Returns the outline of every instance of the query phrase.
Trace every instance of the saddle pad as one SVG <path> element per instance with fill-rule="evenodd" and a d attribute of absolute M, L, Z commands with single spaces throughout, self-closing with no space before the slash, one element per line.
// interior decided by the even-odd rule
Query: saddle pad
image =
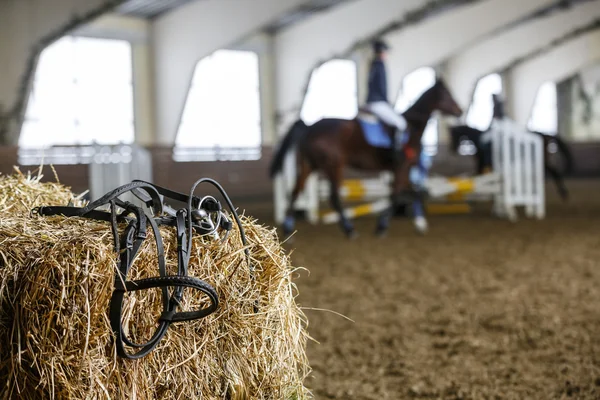
<path fill-rule="evenodd" d="M 392 143 L 391 139 L 389 135 L 385 130 L 382 124 L 378 122 L 374 122 L 368 121 L 362 118 L 357 119 L 361 125 L 364 135 L 365 139 L 369 145 L 376 147 L 388 149 L 392 147 Z"/>

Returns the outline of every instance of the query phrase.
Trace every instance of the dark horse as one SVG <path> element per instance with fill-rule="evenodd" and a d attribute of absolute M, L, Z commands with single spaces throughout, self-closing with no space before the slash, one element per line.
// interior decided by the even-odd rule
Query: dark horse
<path fill-rule="evenodd" d="M 564 183 L 563 176 L 559 169 L 549 163 L 551 151 L 550 152 L 551 144 L 555 144 L 557 148 L 563 155 L 565 164 L 564 173 L 567 174 L 571 173 L 573 168 L 573 157 L 567 144 L 558 136 L 549 135 L 536 131 L 529 131 L 542 137 L 544 148 L 544 166 L 545 170 L 554 180 L 560 195 L 565 201 L 568 197 L 568 191 Z M 476 151 L 474 155 L 477 165 L 477 174 L 481 174 L 492 167 L 491 148 L 481 144 L 480 137 L 484 132 L 466 125 L 455 126 L 450 128 L 453 149 L 456 153 L 461 143 L 466 139 L 470 141 L 475 145 Z M 503 119 L 505 116 L 503 103 L 498 96 L 493 95 L 494 110 L 493 119 Z"/>
<path fill-rule="evenodd" d="M 346 166 L 365 171 L 392 171 L 394 175 L 391 200 L 392 206 L 381 214 L 378 220 L 376 232 L 381 235 L 386 232 L 395 207 L 402 201 L 421 199 L 421 195 L 411 189 L 409 177 L 410 168 L 418 161 L 421 150 L 421 138 L 431 114 L 436 110 L 455 116 L 462 116 L 462 111 L 451 95 L 444 82 L 439 79 L 403 114 L 408 123 L 408 140 L 404 146 L 402 152 L 395 157 L 392 149 L 379 148 L 369 145 L 365 139 L 362 128 L 357 118 L 351 120 L 327 118 L 321 120 L 308 127 L 301 119 L 293 124 L 276 151 L 270 167 L 271 179 L 282 170 L 286 154 L 296 143 L 297 147 L 297 173 L 296 182 L 292 193 L 283 228 L 286 236 L 294 230 L 294 219 L 293 206 L 307 179 L 311 172 L 319 171 L 329 180 L 331 189 L 330 200 L 332 207 L 339 213 L 342 230 L 350 237 L 354 237 L 354 227 L 344 214 L 339 194 L 339 188 L 342 182 L 344 169 Z M 390 127 L 385 127 L 390 136 L 394 130 Z"/>

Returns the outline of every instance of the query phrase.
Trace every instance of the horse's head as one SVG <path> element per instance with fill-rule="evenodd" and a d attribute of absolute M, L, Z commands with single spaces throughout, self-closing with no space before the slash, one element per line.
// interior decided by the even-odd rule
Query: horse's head
<path fill-rule="evenodd" d="M 409 121 L 424 123 L 428 121 L 434 111 L 439 111 L 443 114 L 458 117 L 462 116 L 462 110 L 452 96 L 444 81 L 438 78 L 433 86 L 426 90 L 415 102 L 411 107 L 403 113 L 404 117 Z"/>
<path fill-rule="evenodd" d="M 436 95 L 434 98 L 436 99 L 436 104 L 434 105 L 434 109 L 438 110 L 444 114 L 459 117 L 461 116 L 463 112 L 461 108 L 457 103 L 451 94 L 446 84 L 442 78 L 438 78 L 432 88 Z"/>

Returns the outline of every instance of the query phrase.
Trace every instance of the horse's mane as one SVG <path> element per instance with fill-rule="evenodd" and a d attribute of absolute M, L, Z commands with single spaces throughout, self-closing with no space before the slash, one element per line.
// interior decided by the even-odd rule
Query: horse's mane
<path fill-rule="evenodd" d="M 439 79 L 435 84 L 425 91 L 403 114 L 406 119 L 412 122 L 427 122 L 432 112 L 431 107 L 428 107 L 433 101 L 440 84 Z"/>

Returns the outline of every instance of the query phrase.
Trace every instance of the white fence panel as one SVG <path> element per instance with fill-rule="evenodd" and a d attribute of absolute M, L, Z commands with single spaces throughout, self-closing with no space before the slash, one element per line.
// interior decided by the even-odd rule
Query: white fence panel
<path fill-rule="evenodd" d="M 543 140 L 539 135 L 529 132 L 517 125 L 511 120 L 506 119 L 494 125 L 492 133 L 493 159 L 493 167 L 495 172 L 502 176 L 502 190 L 495 197 L 495 210 L 500 215 L 506 216 L 512 220 L 516 220 L 517 216 L 516 211 L 516 206 L 525 206 L 526 215 L 541 219 L 545 217 L 544 159 Z"/>

